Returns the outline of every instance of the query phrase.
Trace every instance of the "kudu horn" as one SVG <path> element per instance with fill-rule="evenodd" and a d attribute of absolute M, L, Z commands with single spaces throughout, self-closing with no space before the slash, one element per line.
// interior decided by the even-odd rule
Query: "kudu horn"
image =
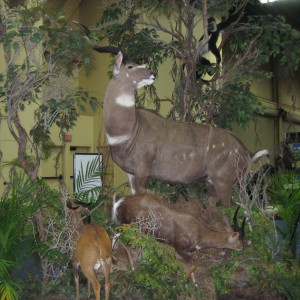
<path fill-rule="evenodd" d="M 104 53 L 116 55 L 121 51 L 123 52 L 124 51 L 120 48 L 119 48 L 112 46 L 102 46 L 94 45 L 92 46 L 93 50 L 94 50 L 100 53 Z M 91 32 L 87 26 L 81 23 L 74 20 L 72 21 L 81 28 L 84 32 L 88 39 L 91 33 Z M 123 57 L 124 62 L 130 61 L 134 61 L 136 62 L 138 61 L 134 58 L 130 58 L 126 55 L 124 55 L 124 59 Z"/>
<path fill-rule="evenodd" d="M 239 239 L 242 240 L 244 239 L 245 232 L 245 228 L 246 216 L 243 217 L 243 219 L 241 227 L 239 227 L 237 218 L 238 212 L 240 208 L 240 206 L 238 206 L 235 211 L 233 219 L 233 229 L 235 232 L 239 232 Z"/>

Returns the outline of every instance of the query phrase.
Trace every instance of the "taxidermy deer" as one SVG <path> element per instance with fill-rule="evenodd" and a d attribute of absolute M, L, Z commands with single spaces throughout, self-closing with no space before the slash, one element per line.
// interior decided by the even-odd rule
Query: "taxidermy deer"
<path fill-rule="evenodd" d="M 112 242 L 103 226 L 96 224 L 90 224 L 84 225 L 80 214 L 90 215 L 89 209 L 83 207 L 73 200 L 69 200 L 67 203 L 68 208 L 72 210 L 70 213 L 74 224 L 73 229 L 77 229 L 73 233 L 73 242 L 74 248 L 73 250 L 72 261 L 75 274 L 76 292 L 76 299 L 80 300 L 79 281 L 79 265 L 88 282 L 88 297 L 90 297 L 90 284 L 92 284 L 96 300 L 100 300 L 100 291 L 101 287 L 95 273 L 101 266 L 103 268 L 105 276 L 105 299 L 108 300 L 109 298 L 111 284 L 110 283 L 110 272 L 112 260 Z"/>
<path fill-rule="evenodd" d="M 143 193 L 120 198 L 117 202 L 114 198 L 112 210 L 112 220 L 115 222 L 129 224 L 139 220 L 148 219 L 155 216 L 159 224 L 157 231 L 154 233 L 155 237 L 172 245 L 181 256 L 185 257 L 189 257 L 193 251 L 205 248 L 219 248 L 240 249 L 243 247 L 242 242 L 239 238 L 243 231 L 234 232 L 229 225 L 224 232 L 211 230 L 190 214 L 173 209 L 162 203 L 158 196 L 150 193 Z"/>
<path fill-rule="evenodd" d="M 243 242 L 242 240 L 244 233 L 245 218 L 240 229 L 235 214 L 234 219 L 235 227 L 240 232 L 234 232 L 227 222 L 224 231 L 215 231 L 208 228 L 192 215 L 187 213 L 181 212 L 163 204 L 159 197 L 153 194 L 147 193 L 143 193 L 120 198 L 117 202 L 114 197 L 112 211 L 112 221 L 125 224 L 145 222 L 150 222 L 156 229 L 148 228 L 146 232 L 149 232 L 159 240 L 172 246 L 180 256 L 189 262 L 192 252 L 204 248 L 225 248 L 238 250 L 243 248 Z"/>
<path fill-rule="evenodd" d="M 231 190 L 237 179 L 238 172 L 247 170 L 251 161 L 255 161 L 269 153 L 264 149 L 253 155 L 232 132 L 224 129 L 216 128 L 211 125 L 170 121 L 149 110 L 135 108 L 135 91 L 144 86 L 150 85 L 155 81 L 155 76 L 146 66 L 133 63 L 122 64 L 123 55 L 120 51 L 116 57 L 113 73 L 114 77 L 110 82 L 107 88 L 104 100 L 103 113 L 107 139 L 113 160 L 128 174 L 133 194 L 144 191 L 148 177 L 154 178 L 171 183 L 190 184 L 206 177 L 209 185 L 213 187 L 213 192 L 226 207 L 230 206 Z"/>

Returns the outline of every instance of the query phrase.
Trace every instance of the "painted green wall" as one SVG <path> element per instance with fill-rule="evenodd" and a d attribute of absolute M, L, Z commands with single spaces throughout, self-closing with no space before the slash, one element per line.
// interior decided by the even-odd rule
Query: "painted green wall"
<path fill-rule="evenodd" d="M 277 67 L 276 71 L 278 75 L 276 79 L 253 82 L 252 91 L 259 96 L 266 108 L 266 114 L 250 124 L 248 131 L 243 131 L 235 125 L 233 127 L 234 131 L 252 152 L 262 148 L 270 149 L 272 159 L 280 154 L 279 144 L 285 137 L 286 131 L 300 131 L 300 86 L 300 71 L 294 79 L 284 79 L 282 68 Z M 42 163 L 39 175 L 45 177 L 55 176 L 54 165 L 54 157 L 62 150 L 62 154 L 58 163 L 58 175 L 62 173 L 70 192 L 73 192 L 73 153 L 93 153 L 100 152 L 104 154 L 104 160 L 108 160 L 108 151 L 105 141 L 105 131 L 102 120 L 102 112 L 101 107 L 96 113 L 89 111 L 81 116 L 76 127 L 68 133 L 72 135 L 72 141 L 66 143 L 62 147 L 62 142 L 58 137 L 58 128 L 53 128 L 51 132 L 54 140 L 53 152 L 49 160 Z M 111 68 L 112 57 L 108 54 L 100 54 L 92 51 L 94 69 L 88 74 L 82 69 L 73 84 L 87 89 L 103 103 L 106 87 L 109 81 L 108 72 Z M 71 27 L 77 26 L 71 21 L 76 20 L 88 26 L 94 25 L 101 15 L 101 1 L 95 0 L 84 1 L 76 0 L 69 0 L 65 1 L 56 1 L 54 5 L 65 7 L 67 19 Z M 171 61 L 167 61 L 159 70 L 157 79 L 155 83 L 159 97 L 165 99 L 171 99 L 174 85 L 169 74 L 171 67 Z M 3 153 L 2 161 L 8 161 L 15 159 L 17 155 L 16 144 L 7 129 L 5 122 L 0 122 L 0 148 Z M 113 186 L 119 186 L 128 180 L 126 174 L 116 165 L 109 161 L 108 168 L 113 174 L 110 179 Z M 278 108 L 286 109 L 290 118 L 294 123 L 278 118 Z M 21 117 L 26 119 L 28 126 L 33 124 L 32 109 Z M 161 114 L 165 115 L 170 109 L 170 102 L 164 101 L 161 108 Z M 57 186 L 56 178 L 47 181 L 53 186 Z M 3 178 L 0 178 L 0 192 L 3 187 Z M 0 44 L 0 57 L 3 57 L 3 52 Z M 4 66 L 0 63 L 0 72 Z M 295 106 L 296 110 L 291 110 L 291 106 Z M 273 67 L 269 65 L 266 69 Z"/>

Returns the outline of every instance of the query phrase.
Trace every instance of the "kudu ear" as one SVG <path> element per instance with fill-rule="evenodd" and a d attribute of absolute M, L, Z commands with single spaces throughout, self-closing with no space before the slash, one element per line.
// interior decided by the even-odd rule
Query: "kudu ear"
<path fill-rule="evenodd" d="M 122 63 L 123 57 L 123 55 L 121 51 L 119 51 L 116 57 L 115 62 L 113 73 L 115 78 L 118 77 L 118 76 L 120 72 L 120 68 Z"/>
<path fill-rule="evenodd" d="M 235 239 L 239 237 L 239 233 L 237 232 L 233 232 L 232 237 L 233 238 Z"/>
<path fill-rule="evenodd" d="M 232 243 L 236 241 L 239 237 L 239 232 L 233 232 L 229 239 L 229 242 Z"/>

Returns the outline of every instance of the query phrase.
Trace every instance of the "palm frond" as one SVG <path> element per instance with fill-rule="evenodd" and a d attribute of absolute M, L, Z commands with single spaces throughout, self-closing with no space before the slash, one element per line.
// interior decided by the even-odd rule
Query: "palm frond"
<path fill-rule="evenodd" d="M 79 191 L 84 191 L 95 187 L 96 186 L 100 186 L 95 184 L 95 183 L 98 178 L 100 182 L 101 180 L 101 167 L 99 159 L 99 157 L 97 157 L 87 163 L 85 170 L 84 169 L 82 163 L 81 164 L 76 183 L 76 189 L 79 193 Z"/>
<path fill-rule="evenodd" d="M 82 162 L 79 171 L 76 181 L 76 199 L 86 202 L 91 202 L 89 201 L 97 202 L 102 192 L 101 175 L 102 177 L 100 157 L 98 156 L 92 160 L 88 162 L 85 168 L 83 167 Z"/>

